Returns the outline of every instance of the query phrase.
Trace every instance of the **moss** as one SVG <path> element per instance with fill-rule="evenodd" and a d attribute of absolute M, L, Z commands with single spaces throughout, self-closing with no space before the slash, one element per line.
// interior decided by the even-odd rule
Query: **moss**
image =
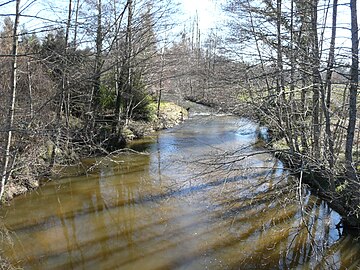
<path fill-rule="evenodd" d="M 246 103 L 252 100 L 250 96 L 246 93 L 243 93 L 243 92 L 237 96 L 237 100 L 241 103 Z"/>
<path fill-rule="evenodd" d="M 135 136 L 133 132 L 130 128 L 124 127 L 126 128 L 123 128 L 121 133 L 123 137 L 127 140 L 131 140 L 135 138 Z"/>
<path fill-rule="evenodd" d="M 180 123 L 184 120 L 188 118 L 188 114 L 187 110 L 179 106 L 172 102 L 160 102 L 160 114 L 158 118 L 157 111 L 157 102 L 152 102 L 148 105 L 151 112 L 149 116 L 149 120 L 146 121 L 142 120 L 134 121 L 130 121 L 128 127 L 123 129 L 122 133 L 128 142 L 129 141 L 136 139 L 142 138 L 149 135 L 154 132 L 154 131 L 172 127 Z"/>
<path fill-rule="evenodd" d="M 157 102 L 153 101 L 151 101 L 146 105 L 145 109 L 147 114 L 147 120 L 150 121 L 156 121 L 157 117 Z"/>
<path fill-rule="evenodd" d="M 51 158 L 53 150 L 55 146 L 54 142 L 50 141 L 52 140 L 47 140 L 49 141 L 46 141 L 46 152 L 44 154 L 44 160 L 45 160 L 49 161 Z"/>
<path fill-rule="evenodd" d="M 282 138 L 282 139 L 274 141 L 272 144 L 273 148 L 279 150 L 289 149 L 288 145 L 285 139 L 286 138 Z"/>
<path fill-rule="evenodd" d="M 100 89 L 100 102 L 101 106 L 104 110 L 113 108 L 115 106 L 115 102 L 116 96 L 115 92 L 112 88 L 107 86 L 103 84 L 101 84 Z"/>
<path fill-rule="evenodd" d="M 69 121 L 69 127 L 72 129 L 79 129 L 83 128 L 84 124 L 82 119 L 75 117 L 71 115 L 70 114 Z"/>
<path fill-rule="evenodd" d="M 341 184 L 336 187 L 335 190 L 337 193 L 341 193 L 342 192 L 348 188 L 348 184 L 349 184 L 347 180 L 345 180 L 344 183 Z"/>

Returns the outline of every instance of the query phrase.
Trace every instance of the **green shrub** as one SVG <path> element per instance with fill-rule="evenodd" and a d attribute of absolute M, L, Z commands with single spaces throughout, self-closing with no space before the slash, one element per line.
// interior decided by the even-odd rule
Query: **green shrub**
<path fill-rule="evenodd" d="M 113 109 L 115 105 L 116 94 L 114 90 L 109 87 L 103 84 L 100 87 L 100 102 L 102 110 Z"/>

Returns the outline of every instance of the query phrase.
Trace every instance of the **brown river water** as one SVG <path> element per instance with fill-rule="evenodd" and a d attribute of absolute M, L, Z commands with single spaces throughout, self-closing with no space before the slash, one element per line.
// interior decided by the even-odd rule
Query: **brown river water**
<path fill-rule="evenodd" d="M 233 116 L 197 115 L 178 126 L 132 144 L 131 148 L 141 153 L 122 153 L 109 157 L 84 160 L 82 165 L 89 169 L 86 175 L 65 178 L 47 183 L 36 191 L 14 199 L 9 206 L 1 209 L 0 214 L 7 228 L 11 231 L 12 244 L 2 243 L 4 254 L 14 265 L 28 269 L 360 269 L 360 247 L 356 239 L 343 233 L 342 229 L 336 226 L 340 221 L 339 215 L 330 209 L 325 202 L 311 195 L 307 189 L 299 187 L 298 180 L 288 174 L 281 162 L 265 152 L 258 141 L 259 137 L 266 136 L 266 130 L 247 120 Z"/>

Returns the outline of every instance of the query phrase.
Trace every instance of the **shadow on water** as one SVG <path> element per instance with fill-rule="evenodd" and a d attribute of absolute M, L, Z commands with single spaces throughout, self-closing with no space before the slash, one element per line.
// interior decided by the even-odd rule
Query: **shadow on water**
<path fill-rule="evenodd" d="M 295 269 L 344 269 L 358 267 L 360 259 L 360 249 L 358 243 L 349 236 L 345 236 L 335 227 L 341 217 L 323 202 L 309 193 L 305 188 L 301 188 L 301 199 L 297 180 L 288 174 L 280 161 L 262 151 L 256 143 L 259 137 L 266 138 L 266 130 L 247 120 L 229 116 L 204 116 L 194 118 L 175 128 L 129 146 L 138 151 L 147 151 L 148 155 L 124 154 L 100 160 L 85 161 L 99 164 L 91 174 L 54 181 L 42 187 L 38 191 L 15 199 L 9 207 L 2 209 L 5 224 L 15 235 L 13 245 L 5 247 L 4 254 L 16 265 L 32 269 Z"/>

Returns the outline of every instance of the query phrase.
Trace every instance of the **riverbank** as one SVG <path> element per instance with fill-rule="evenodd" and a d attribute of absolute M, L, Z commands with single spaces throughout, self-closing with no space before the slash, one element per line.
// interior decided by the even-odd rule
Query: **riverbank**
<path fill-rule="evenodd" d="M 2 200 L 2 204 L 10 202 L 15 197 L 37 189 L 45 179 L 51 179 L 53 175 L 58 175 L 59 171 L 57 166 L 49 168 L 49 161 L 54 143 L 46 139 L 45 141 L 30 148 L 31 152 L 24 156 L 20 163 L 24 164 L 21 171 L 17 171 L 9 180 L 5 187 L 5 192 Z M 188 111 L 184 108 L 172 102 L 161 102 L 159 116 L 153 113 L 150 121 L 130 121 L 128 126 L 122 130 L 123 141 L 127 142 L 139 139 L 157 131 L 173 127 L 179 124 L 188 118 Z M 67 165 L 79 163 L 81 159 L 88 156 L 81 153 L 82 149 L 77 146 L 72 148 L 71 145 L 66 145 L 67 149 L 77 149 L 69 153 L 63 146 L 56 149 L 57 159 L 58 163 L 65 162 Z M 0 270 L 11 270 L 15 269 L 7 260 L 0 255 Z M 6 229 L 0 225 L 0 235 L 4 238 L 9 238 Z M 24 166 L 27 162 L 30 164 L 36 164 L 36 166 Z M 98 154 L 104 155 L 106 152 L 99 152 Z M 84 145 L 85 149 L 89 147 Z M 31 158 L 35 156 L 36 160 Z"/>
<path fill-rule="evenodd" d="M 101 142 L 92 142 L 91 144 L 66 142 L 58 145 L 55 150 L 55 165 L 72 165 L 77 163 L 84 158 L 95 155 L 105 155 L 125 147 L 128 142 L 147 136 L 154 132 L 172 127 L 179 124 L 188 118 L 188 111 L 184 108 L 170 101 L 160 103 L 160 112 L 157 116 L 157 111 L 153 109 L 148 121 L 142 120 L 135 121 L 133 120 L 129 121 L 128 125 L 122 129 L 120 134 L 116 135 L 110 133 L 103 137 Z M 27 148 L 28 152 L 19 156 L 18 162 L 21 166 L 13 173 L 5 187 L 5 192 L 1 203 L 6 203 L 15 197 L 38 188 L 44 178 L 51 179 L 53 175 L 59 175 L 58 166 L 50 166 L 52 155 L 55 145 L 54 141 L 48 140 L 40 140 L 35 144 Z M 99 133 L 103 133 L 103 130 L 109 130 L 108 123 L 104 123 L 99 128 Z M 77 122 L 77 128 L 81 129 L 82 125 Z"/>
<path fill-rule="evenodd" d="M 339 167 L 334 175 L 334 170 L 330 170 L 323 161 L 315 159 L 308 155 L 291 151 L 287 144 L 284 133 L 278 130 L 278 127 L 267 121 L 267 116 L 265 116 L 255 107 L 251 108 L 251 104 L 247 103 L 234 105 L 230 104 L 227 106 L 214 100 L 200 100 L 188 96 L 188 100 L 204 105 L 209 106 L 216 110 L 234 114 L 243 117 L 248 117 L 258 122 L 267 127 L 270 132 L 269 139 L 263 146 L 271 151 L 280 160 L 284 163 L 285 167 L 290 170 L 292 174 L 296 175 L 302 184 L 306 184 L 315 195 L 327 202 L 330 207 L 339 213 L 342 217 L 342 227 L 349 233 L 356 235 L 360 235 L 359 195 L 357 192 L 359 185 L 348 181 L 344 171 Z M 335 190 L 330 190 L 331 181 L 334 181 L 335 186 Z"/>
<path fill-rule="evenodd" d="M 305 184 L 311 189 L 312 193 L 328 203 L 331 208 L 341 215 L 342 219 L 341 225 L 339 224 L 344 230 L 346 232 L 356 236 L 360 235 L 360 218 L 358 214 L 357 205 L 356 190 L 354 190 L 350 187 L 356 188 L 348 183 L 345 174 L 332 175 L 331 171 L 327 167 L 321 166 L 315 161 L 302 154 L 297 153 L 293 153 L 280 147 L 276 147 L 276 142 L 274 146 L 270 149 L 275 150 L 275 156 L 283 162 L 290 171 L 300 179 L 301 183 Z M 335 190 L 331 191 L 331 181 L 334 181 L 335 185 Z"/>
<path fill-rule="evenodd" d="M 31 191 L 35 190 L 44 182 L 44 178 L 50 179 L 55 175 L 59 175 L 59 168 L 64 166 L 57 166 L 49 167 L 49 163 L 51 158 L 51 154 L 55 145 L 51 140 L 39 140 L 37 144 L 32 145 L 32 147 L 28 147 L 29 152 L 23 155 L 19 161 L 21 165 L 21 170 L 17 170 L 9 180 L 5 187 L 4 197 L 2 199 L 2 204 L 10 202 L 15 197 Z M 179 124 L 188 118 L 188 110 L 170 101 L 166 101 L 160 103 L 160 110 L 159 114 L 153 109 L 148 121 L 141 120 L 137 121 L 130 121 L 127 127 L 124 127 L 121 133 L 122 141 L 126 143 L 149 135 L 157 131 L 170 128 Z M 75 147 L 70 144 L 61 144 L 55 149 L 56 157 L 56 162 L 61 165 L 61 163 L 68 165 L 79 163 L 82 158 L 88 157 L 88 150 L 89 146 L 85 145 Z M 15 269 L 7 260 L 0 255 L 0 270 L 10 270 Z M 0 234 L 3 239 L 8 239 L 9 237 L 6 229 L 0 225 Z M 96 154 L 103 155 L 107 153 L 107 150 L 98 145 L 90 147 L 94 148 L 97 147 L 103 149 Z M 81 128 L 81 125 L 77 124 L 78 128 Z M 85 150 L 85 155 L 81 152 Z M 31 166 L 33 164 L 37 165 Z"/>

